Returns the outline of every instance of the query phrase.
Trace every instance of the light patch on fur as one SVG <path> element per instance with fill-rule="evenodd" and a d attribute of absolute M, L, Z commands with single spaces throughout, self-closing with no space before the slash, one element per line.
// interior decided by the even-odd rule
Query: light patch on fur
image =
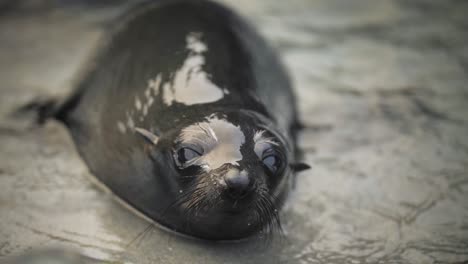
<path fill-rule="evenodd" d="M 136 110 L 139 110 L 137 111 L 141 110 L 142 104 L 138 97 L 135 97 L 135 106 Z"/>
<path fill-rule="evenodd" d="M 131 114 L 127 112 L 127 126 L 129 129 L 133 129 L 135 125 L 135 123 L 132 117 L 132 114 Z"/>
<path fill-rule="evenodd" d="M 205 63 L 205 56 L 202 54 L 209 50 L 207 46 L 201 39 L 202 35 L 201 33 L 190 33 L 186 38 L 186 49 L 190 52 L 183 64 L 176 72 L 172 80 L 163 85 L 164 95 L 163 99 L 166 104 L 171 105 L 174 101 L 188 105 L 213 102 L 220 100 L 224 97 L 224 89 L 219 87 L 211 81 L 208 73 L 203 70 L 203 66 Z"/>
<path fill-rule="evenodd" d="M 152 79 L 148 80 L 148 86 L 147 91 L 151 91 L 151 89 L 156 96 L 159 92 L 159 88 L 161 84 L 161 74 L 158 74 L 155 79 Z"/>
<path fill-rule="evenodd" d="M 182 130 L 178 140 L 180 145 L 195 146 L 202 148 L 203 152 L 202 156 L 189 165 L 196 164 L 201 167 L 206 171 L 215 169 L 227 163 L 239 166 L 238 161 L 242 160 L 241 147 L 245 142 L 245 136 L 240 127 L 233 124 L 223 119 L 219 119 L 216 117 L 208 118 L 208 121 L 194 124 Z"/>
<path fill-rule="evenodd" d="M 198 32 L 194 32 L 194 33 L 189 34 L 186 39 L 187 43 L 187 49 L 188 49 L 196 53 L 202 53 L 207 51 L 208 50 L 206 44 L 200 41 L 200 39 L 202 36 L 202 34 Z"/>
<path fill-rule="evenodd" d="M 120 133 L 121 132 L 123 134 L 127 133 L 126 132 L 126 127 L 124 123 L 120 121 L 117 122 L 117 127 Z"/>
<path fill-rule="evenodd" d="M 144 118 L 148 113 L 148 106 L 145 104 L 143 107 L 142 112 Z"/>
<path fill-rule="evenodd" d="M 143 122 L 146 117 L 149 113 L 152 106 L 155 100 L 155 96 L 159 94 L 159 88 L 161 84 L 161 75 L 159 74 L 153 79 L 148 80 L 147 88 L 144 91 L 141 97 L 135 96 L 134 109 L 126 112 L 126 119 L 127 117 L 126 125 L 119 121 L 117 124 L 117 128 L 121 133 L 125 133 L 127 129 L 129 130 L 133 130 L 135 126 L 135 120 L 140 120 L 138 121 Z"/>

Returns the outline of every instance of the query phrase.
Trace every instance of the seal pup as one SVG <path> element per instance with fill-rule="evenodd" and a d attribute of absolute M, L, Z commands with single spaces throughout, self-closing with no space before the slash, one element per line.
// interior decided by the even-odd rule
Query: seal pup
<path fill-rule="evenodd" d="M 91 65 L 80 79 L 74 93 L 61 103 L 42 107 L 42 118 L 52 117 L 64 123 L 69 130 L 79 152 L 93 175 L 121 199 L 154 221 L 174 231 L 194 237 L 211 240 L 235 240 L 280 229 L 278 212 L 293 185 L 296 172 L 309 167 L 299 162 L 295 140 L 298 124 L 295 100 L 289 79 L 277 56 L 261 37 L 240 17 L 225 7 L 211 1 L 160 1 L 144 4 L 127 13 L 107 35 L 105 45 L 99 49 Z"/>

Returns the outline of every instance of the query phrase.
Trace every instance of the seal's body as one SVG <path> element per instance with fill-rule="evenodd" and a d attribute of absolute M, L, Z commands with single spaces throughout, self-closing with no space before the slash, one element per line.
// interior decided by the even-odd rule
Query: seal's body
<path fill-rule="evenodd" d="M 277 213 L 293 182 L 295 154 L 294 127 L 297 123 L 294 99 L 288 78 L 273 52 L 257 34 L 236 15 L 218 4 L 202 1 L 169 1 L 143 6 L 130 13 L 110 35 L 107 45 L 101 49 L 92 66 L 79 83 L 76 93 L 61 106 L 55 116 L 67 125 L 80 153 L 94 175 L 118 196 L 155 221 L 173 230 L 201 238 L 218 240 L 239 239 L 279 225 Z"/>

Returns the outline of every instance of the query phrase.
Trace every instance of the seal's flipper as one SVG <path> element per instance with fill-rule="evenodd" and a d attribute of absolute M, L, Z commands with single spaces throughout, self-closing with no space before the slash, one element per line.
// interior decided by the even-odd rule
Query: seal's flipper
<path fill-rule="evenodd" d="M 295 173 L 302 171 L 307 170 L 311 168 L 311 166 L 305 163 L 299 162 L 298 163 L 294 163 L 290 165 L 293 171 L 297 172 Z"/>
<path fill-rule="evenodd" d="M 40 125 L 44 124 L 46 120 L 54 116 L 57 108 L 57 99 L 53 98 L 38 98 L 34 100 L 21 106 L 15 110 L 12 114 L 16 116 L 25 115 L 25 114 L 34 113 L 35 117 L 35 122 Z"/>
<path fill-rule="evenodd" d="M 35 117 L 35 122 L 40 125 L 44 124 L 48 119 L 55 119 L 67 125 L 68 123 L 68 114 L 71 110 L 75 108 L 79 101 L 81 97 L 81 93 L 77 93 L 67 99 L 63 99 L 54 97 L 45 97 L 43 98 L 39 97 L 21 106 L 14 111 L 12 115 L 24 115 L 30 113 L 34 113 Z"/>

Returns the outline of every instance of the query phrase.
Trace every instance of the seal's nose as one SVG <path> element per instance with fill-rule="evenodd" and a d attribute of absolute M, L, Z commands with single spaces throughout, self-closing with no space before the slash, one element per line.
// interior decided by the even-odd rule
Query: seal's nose
<path fill-rule="evenodd" d="M 238 199 L 242 198 L 247 195 L 250 188 L 250 180 L 248 174 L 245 170 L 241 171 L 235 168 L 231 168 L 225 175 L 224 181 L 225 181 L 227 189 L 227 193 L 231 198 Z"/>

